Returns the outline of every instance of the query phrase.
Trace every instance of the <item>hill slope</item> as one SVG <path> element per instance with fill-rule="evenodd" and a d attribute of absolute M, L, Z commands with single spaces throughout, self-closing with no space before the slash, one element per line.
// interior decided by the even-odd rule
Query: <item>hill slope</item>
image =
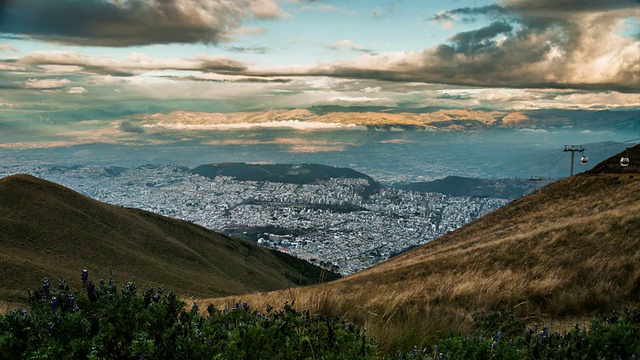
<path fill-rule="evenodd" d="M 363 179 L 367 181 L 368 185 L 362 189 L 363 195 L 370 195 L 379 190 L 381 186 L 374 179 L 369 176 L 349 168 L 342 168 L 317 164 L 257 164 L 235 163 L 219 163 L 217 164 L 208 164 L 199 166 L 193 169 L 192 173 L 198 174 L 206 177 L 213 178 L 217 176 L 228 176 L 240 181 L 265 181 L 298 184 L 309 184 L 320 181 L 324 181 L 334 178 L 344 178 Z"/>
<path fill-rule="evenodd" d="M 421 192 L 435 192 L 455 196 L 493 197 L 493 198 L 514 199 L 522 196 L 534 190 L 534 184 L 528 179 L 483 179 L 454 176 L 449 176 L 445 178 L 432 181 L 407 183 L 397 183 L 392 186 L 400 189 Z"/>
<path fill-rule="evenodd" d="M 383 341 L 400 341 L 397 336 L 408 336 L 407 330 L 416 336 L 428 336 L 439 331 L 447 332 L 465 322 L 473 312 L 506 309 L 515 311 L 518 316 L 537 320 L 589 316 L 596 312 L 626 305 L 640 306 L 640 173 L 614 174 L 597 170 L 560 181 L 522 198 L 476 221 L 420 247 L 368 269 L 329 284 L 285 292 L 278 292 L 246 298 L 255 303 L 282 303 L 293 294 L 302 308 L 308 307 L 313 311 L 336 313 L 366 323 L 372 335 Z M 640 145 L 629 150 L 630 161 L 635 164 L 640 160 Z M 619 162 L 620 153 L 607 162 Z"/>
<path fill-rule="evenodd" d="M 108 277 L 111 268 L 116 281 L 134 281 L 141 285 L 163 286 L 185 296 L 218 296 L 270 290 L 317 282 L 322 270 L 301 260 L 265 249 L 244 240 L 229 238 L 188 222 L 164 217 L 148 212 L 105 204 L 91 199 L 59 185 L 27 175 L 15 175 L 0 180 L 0 299 L 19 300 L 26 297 L 26 289 L 38 287 L 43 278 L 62 276 L 78 285 L 81 268 L 88 268 L 93 280 Z"/>

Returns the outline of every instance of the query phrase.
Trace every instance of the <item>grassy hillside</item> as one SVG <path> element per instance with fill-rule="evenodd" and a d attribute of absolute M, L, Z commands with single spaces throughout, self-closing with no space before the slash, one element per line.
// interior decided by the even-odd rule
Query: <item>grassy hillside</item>
<path fill-rule="evenodd" d="M 77 286 L 80 282 L 80 270 L 87 268 L 94 279 L 107 278 L 111 269 L 115 278 L 135 282 L 140 286 L 162 286 L 184 296 L 221 296 L 259 291 L 266 291 L 316 283 L 322 277 L 327 280 L 336 278 L 335 274 L 322 274 L 322 270 L 303 261 L 265 249 L 244 240 L 230 238 L 185 221 L 171 219 L 148 212 L 101 203 L 56 184 L 26 175 L 18 175 L 0 179 L 0 297 L 2 301 L 21 301 L 27 296 L 26 289 L 39 287 L 44 277 L 55 278 L 62 276 Z"/>
<path fill-rule="evenodd" d="M 515 312 L 518 317 L 531 321 L 552 321 L 561 326 L 615 307 L 640 305 L 640 173 L 629 169 L 624 175 L 597 170 L 554 183 L 501 209 L 425 245 L 363 271 L 329 284 L 241 297 L 253 303 L 281 304 L 294 297 L 298 306 L 322 313 L 343 315 L 366 326 L 386 350 L 415 345 L 451 331 L 467 332 L 473 313 L 504 309 Z M 640 145 L 628 151 L 632 163 L 640 162 Z M 218 304 L 228 302 L 227 298 L 202 301 Z M 620 155 L 616 155 L 609 162 L 619 161 Z"/>

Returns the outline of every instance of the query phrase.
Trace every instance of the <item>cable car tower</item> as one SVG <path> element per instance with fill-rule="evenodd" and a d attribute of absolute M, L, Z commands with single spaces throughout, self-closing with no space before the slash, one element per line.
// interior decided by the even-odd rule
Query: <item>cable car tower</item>
<path fill-rule="evenodd" d="M 574 160 L 575 154 L 576 152 L 580 152 L 582 156 L 581 159 L 581 163 L 585 166 L 588 162 L 588 158 L 584 155 L 584 151 L 586 150 L 583 146 L 579 145 L 565 145 L 565 149 L 562 151 L 567 152 L 571 152 L 570 176 L 573 176 L 574 170 Z"/>

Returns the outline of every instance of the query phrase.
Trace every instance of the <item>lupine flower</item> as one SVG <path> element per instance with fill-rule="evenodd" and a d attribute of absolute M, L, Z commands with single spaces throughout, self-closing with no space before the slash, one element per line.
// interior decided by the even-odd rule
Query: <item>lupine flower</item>
<path fill-rule="evenodd" d="M 87 269 L 83 269 L 82 271 L 81 278 L 83 287 L 86 287 L 88 280 L 88 271 Z"/>
<path fill-rule="evenodd" d="M 52 312 L 54 312 L 57 308 L 58 302 L 57 304 L 57 299 L 54 295 L 51 299 L 50 305 L 51 307 Z"/>
<path fill-rule="evenodd" d="M 414 357 L 418 354 L 418 350 L 417 347 L 414 347 L 412 351 L 412 356 L 414 356 Z"/>
<path fill-rule="evenodd" d="M 501 331 L 498 331 L 497 334 L 496 338 L 499 340 L 501 340 L 503 336 L 502 335 Z"/>
<path fill-rule="evenodd" d="M 22 310 L 21 312 L 22 316 L 27 316 L 27 311 L 26 310 Z"/>
<path fill-rule="evenodd" d="M 160 298 L 159 294 L 154 294 L 153 299 L 154 302 L 158 303 L 160 299 Z"/>
<path fill-rule="evenodd" d="M 49 298 L 50 290 L 50 283 L 48 278 L 45 278 L 43 281 L 43 290 L 45 294 L 45 299 L 47 299 Z"/>
<path fill-rule="evenodd" d="M 587 329 L 586 325 L 583 325 L 582 333 L 583 331 L 583 333 L 587 333 Z"/>
<path fill-rule="evenodd" d="M 548 333 L 548 327 L 549 326 L 545 325 L 543 327 L 543 332 L 546 336 Z"/>
<path fill-rule="evenodd" d="M 481 335 L 479 338 L 479 341 L 483 341 L 483 337 Z"/>
<path fill-rule="evenodd" d="M 249 306 L 247 301 L 244 301 L 243 304 L 243 309 L 245 310 L 249 310 Z"/>
<path fill-rule="evenodd" d="M 498 344 L 497 343 L 495 340 L 492 344 L 492 349 L 496 349 Z"/>

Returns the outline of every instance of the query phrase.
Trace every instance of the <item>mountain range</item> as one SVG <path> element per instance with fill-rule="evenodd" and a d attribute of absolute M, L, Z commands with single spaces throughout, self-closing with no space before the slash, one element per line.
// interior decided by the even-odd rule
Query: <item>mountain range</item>
<path fill-rule="evenodd" d="M 637 133 L 640 129 L 637 111 L 546 110 L 499 111 L 476 109 L 434 109 L 430 108 L 412 109 L 401 109 L 374 107 L 317 107 L 308 109 L 277 109 L 265 111 L 218 113 L 183 111 L 173 111 L 168 113 L 144 114 L 131 116 L 126 119 L 146 127 L 179 125 L 183 127 L 214 126 L 237 126 L 245 124 L 259 124 L 285 122 L 311 123 L 338 126 L 360 126 L 383 129 L 400 128 L 439 131 L 470 131 L 486 129 L 542 129 L 552 127 L 574 127 L 582 129 L 628 130 Z"/>

